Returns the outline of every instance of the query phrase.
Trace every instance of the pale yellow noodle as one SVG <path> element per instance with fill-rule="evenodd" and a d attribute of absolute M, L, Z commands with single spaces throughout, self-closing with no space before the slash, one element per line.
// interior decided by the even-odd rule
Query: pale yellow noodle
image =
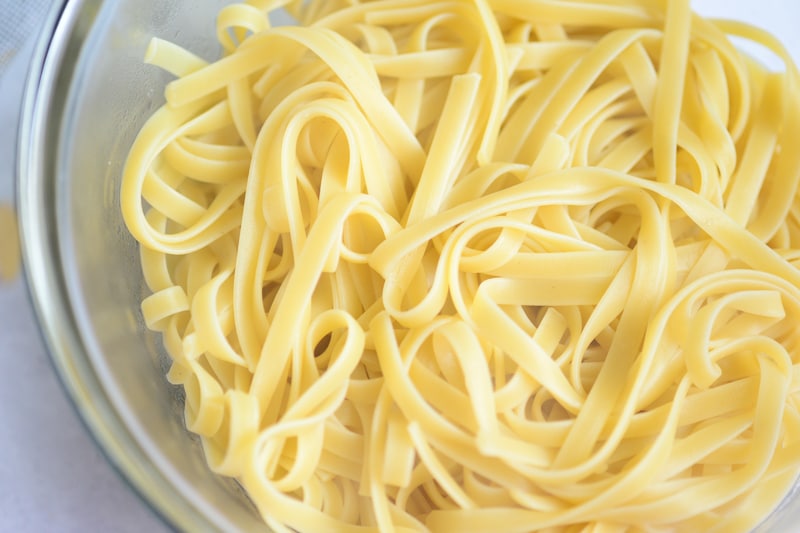
<path fill-rule="evenodd" d="M 238 479 L 269 525 L 277 531 L 606 532 L 663 531 L 748 531 L 777 507 L 800 473 L 800 210 L 796 194 L 800 179 L 800 75 L 785 49 L 769 34 L 739 22 L 706 20 L 692 13 L 688 0 L 630 0 L 567 2 L 544 0 L 340 0 L 301 2 L 254 0 L 223 8 L 216 29 L 224 57 L 211 63 L 155 38 L 145 58 L 177 76 L 165 89 L 166 104 L 143 127 L 129 155 L 122 183 L 122 210 L 128 227 L 141 244 L 142 268 L 151 293 L 141 304 L 147 327 L 160 332 L 173 363 L 167 378 L 186 390 L 186 427 L 201 436 L 209 464 L 215 472 Z M 770 72 L 735 50 L 728 34 L 763 43 L 785 61 L 784 72 Z M 274 28 L 268 15 L 283 7 L 300 25 Z"/>

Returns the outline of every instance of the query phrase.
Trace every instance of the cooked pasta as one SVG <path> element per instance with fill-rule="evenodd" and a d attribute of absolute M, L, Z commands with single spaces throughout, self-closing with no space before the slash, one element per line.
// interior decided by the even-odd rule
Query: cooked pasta
<path fill-rule="evenodd" d="M 152 293 L 141 304 L 146 325 L 161 334 L 172 363 L 167 379 L 184 387 L 186 427 L 200 436 L 213 471 L 238 479 L 270 527 L 277 531 L 589 532 L 748 531 L 776 509 L 800 471 L 800 149 L 800 77 L 786 50 L 770 35 L 742 23 L 704 19 L 692 13 L 688 0 L 333 0 L 321 1 L 252 0 L 223 8 L 216 23 L 222 58 L 210 63 L 168 42 L 154 38 L 145 59 L 177 76 L 165 89 L 166 102 L 141 129 L 125 166 L 120 203 L 126 223 L 141 246 L 142 273 Z M 762 43 L 785 61 L 785 71 L 772 73 L 734 48 L 730 35 Z M 269 16 L 286 9 L 298 24 L 274 27 Z"/>

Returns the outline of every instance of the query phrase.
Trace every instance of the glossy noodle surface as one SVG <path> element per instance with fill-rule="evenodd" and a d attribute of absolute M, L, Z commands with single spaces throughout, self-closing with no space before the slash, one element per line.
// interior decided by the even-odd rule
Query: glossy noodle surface
<path fill-rule="evenodd" d="M 186 427 L 201 436 L 211 469 L 239 480 L 267 522 L 275 531 L 591 532 L 748 531 L 780 504 L 800 471 L 800 202 L 800 77 L 788 54 L 770 35 L 742 23 L 707 20 L 692 13 L 688 0 L 252 1 L 223 8 L 216 23 L 223 56 L 211 63 L 167 42 L 154 38 L 145 59 L 177 76 L 165 89 L 166 104 L 145 124 L 131 150 L 122 181 L 122 208 L 126 223 L 141 245 L 142 269 L 152 293 L 141 304 L 147 326 L 160 332 L 173 364 L 167 378 L 186 389 Z M 764 44 L 785 60 L 785 70 L 771 73 L 733 47 L 730 35 Z M 279 8 L 292 13 L 298 25 L 272 26 L 268 15 Z"/>

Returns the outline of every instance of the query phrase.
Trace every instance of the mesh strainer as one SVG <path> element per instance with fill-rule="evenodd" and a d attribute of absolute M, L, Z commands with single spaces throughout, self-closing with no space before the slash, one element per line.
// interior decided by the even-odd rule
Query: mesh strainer
<path fill-rule="evenodd" d="M 0 0 L 0 43 L 0 77 L 4 74 L 8 66 L 29 38 L 38 33 L 38 29 L 51 0 Z"/>
<path fill-rule="evenodd" d="M 17 128 L 19 106 L 30 50 L 30 45 L 38 34 L 51 0 L 0 0 L 0 94 L 2 94 L 2 106 L 0 110 L 0 155 L 0 282 L 15 278 L 19 268 L 19 244 L 17 238 L 16 221 L 12 205 L 13 158 L 11 153 Z"/>

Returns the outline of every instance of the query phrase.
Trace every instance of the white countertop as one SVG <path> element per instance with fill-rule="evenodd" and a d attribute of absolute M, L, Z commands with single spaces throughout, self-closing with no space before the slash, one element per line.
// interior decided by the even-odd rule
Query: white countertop
<path fill-rule="evenodd" d="M 0 395 L 0 531 L 23 533 L 46 532 L 79 532 L 102 531 L 121 533 L 147 532 L 154 533 L 170 531 L 115 471 L 92 440 L 60 385 L 39 336 L 22 279 L 0 286 L 0 369 L 4 377 Z"/>
<path fill-rule="evenodd" d="M 17 279 L 10 283 L 0 283 L 0 429 L 0 532 L 30 533 L 51 532 L 97 532 L 130 533 L 139 532 L 158 533 L 170 530 L 134 492 L 108 462 L 83 425 L 57 378 L 39 334 L 23 280 Z M 31 51 L 30 42 L 17 55 L 0 78 L 0 202 L 11 201 L 16 126 L 22 87 Z M 8 228 L 0 228 L 0 239 L 8 238 Z"/>

